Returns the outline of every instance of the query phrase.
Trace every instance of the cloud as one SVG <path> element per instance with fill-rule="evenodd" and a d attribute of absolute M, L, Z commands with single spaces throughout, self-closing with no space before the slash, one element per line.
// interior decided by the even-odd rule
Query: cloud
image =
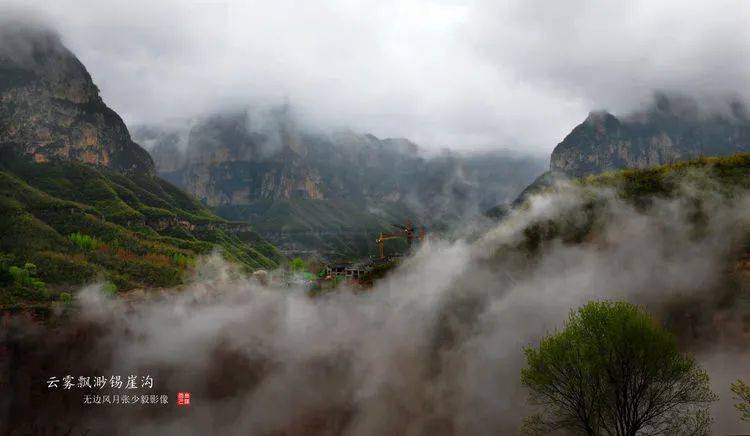
<path fill-rule="evenodd" d="M 593 109 L 609 109 L 622 114 L 640 105 L 656 90 L 691 95 L 701 100 L 722 99 L 731 94 L 747 98 L 746 78 L 750 75 L 749 4 L 741 0 L 648 2 L 582 1 L 555 3 L 536 1 L 471 1 L 421 0 L 308 3 L 285 0 L 275 2 L 147 0 L 118 1 L 68 0 L 2 0 L 2 4 L 52 23 L 88 67 L 107 101 L 132 124 L 195 116 L 224 106 L 290 101 L 318 125 L 349 128 L 383 137 L 404 136 L 426 146 L 476 147 L 505 146 L 546 153 Z"/>
<path fill-rule="evenodd" d="M 725 299 L 738 289 L 727 272 L 748 222 L 750 199 L 745 191 L 726 198 L 697 174 L 685 181 L 678 197 L 655 200 L 650 207 L 635 207 L 622 201 L 611 190 L 562 185 L 556 191 L 537 196 L 476 242 L 432 240 L 367 293 L 336 292 L 312 299 L 296 288 L 266 288 L 239 273 L 216 256 L 207 258 L 187 288 L 122 300 L 104 300 L 94 287 L 77 294 L 81 308 L 66 327 L 50 334 L 21 322 L 8 323 L 2 342 L 16 368 L 12 380 L 20 384 L 67 373 L 152 374 L 159 392 L 192 391 L 194 402 L 189 414 L 172 407 L 144 414 L 140 408 L 82 408 L 79 393 L 42 390 L 38 404 L 18 392 L 10 416 L 21 421 L 30 414 L 47 422 L 99 431 L 115 426 L 138 435 L 219 432 L 226 434 L 311 433 L 322 434 L 506 434 L 515 432 L 522 416 L 529 412 L 519 380 L 523 346 L 562 325 L 570 309 L 592 299 L 622 299 L 641 304 L 678 332 L 682 346 L 696 352 L 712 371 L 717 391 L 726 393 L 726 381 L 746 376 L 748 335 L 742 331 L 741 313 Z M 528 231 L 542 231 L 550 219 L 567 235 L 595 228 L 582 242 L 571 243 L 554 236 L 528 254 Z M 714 409 L 717 432 L 738 431 L 729 397 L 724 396 Z"/>
<path fill-rule="evenodd" d="M 750 75 L 750 30 L 746 24 L 750 14 L 750 3 L 734 0 L 680 2 L 676 1 L 650 2 L 646 0 L 627 2 L 608 1 L 596 2 L 580 0 L 553 3 L 533 0 L 528 1 L 497 2 L 485 1 L 476 10 L 473 39 L 483 56 L 500 65 L 511 65 L 511 70 L 519 79 L 538 84 L 542 83 L 583 100 L 594 109 L 608 109 L 619 113 L 631 111 L 650 99 L 655 91 L 688 95 L 703 101 L 737 97 L 748 98 L 747 79 Z"/>

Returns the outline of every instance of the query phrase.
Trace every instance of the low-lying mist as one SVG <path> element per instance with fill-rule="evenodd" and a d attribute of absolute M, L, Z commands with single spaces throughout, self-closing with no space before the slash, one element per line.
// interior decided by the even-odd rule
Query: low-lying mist
<path fill-rule="evenodd" d="M 215 255 L 202 260 L 189 284 L 182 289 L 108 299 L 95 284 L 77 294 L 78 310 L 40 325 L 21 315 L 3 318 L 2 341 L 5 361 L 0 423 L 32 432 L 59 431 L 150 435 L 173 434 L 514 434 L 529 409 L 518 375 L 523 363 L 522 347 L 562 325 L 570 310 L 591 299 L 621 299 L 641 304 L 674 332 L 684 350 L 694 353 L 707 368 L 720 401 L 713 406 L 716 433 L 746 431 L 732 407 L 729 383 L 738 378 L 750 379 L 750 336 L 737 308 L 747 296 L 737 261 L 744 249 L 750 217 L 750 196 L 745 192 L 721 193 L 709 182 L 684 182 L 678 195 L 635 206 L 621 199 L 614 190 L 567 184 L 533 197 L 476 242 L 430 240 L 391 274 L 363 293 L 343 289 L 311 299 L 302 288 L 272 289 L 238 271 Z M 67 375 L 151 374 L 155 392 L 171 396 L 167 407 L 83 406 L 80 391 L 47 390 L 46 378 Z M 180 409 L 173 404 L 176 391 L 191 391 L 192 406 Z"/>

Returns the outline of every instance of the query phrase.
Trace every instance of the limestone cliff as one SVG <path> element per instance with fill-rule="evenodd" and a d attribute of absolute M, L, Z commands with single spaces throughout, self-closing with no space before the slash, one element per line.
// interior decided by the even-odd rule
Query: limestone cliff
<path fill-rule="evenodd" d="M 120 171 L 154 172 L 153 162 L 147 152 L 131 140 L 129 133 L 121 118 L 102 101 L 98 90 L 84 66 L 61 42 L 59 36 L 48 30 L 4 22 L 0 27 L 0 155 L 29 158 L 38 162 L 54 160 L 73 160 L 107 167 Z"/>
<path fill-rule="evenodd" d="M 729 105 L 728 110 L 720 114 L 708 114 L 699 110 L 695 104 L 660 95 L 655 100 L 653 106 L 642 112 L 619 118 L 607 112 L 593 112 L 560 143 L 555 148 L 551 157 L 551 170 L 563 172 L 571 176 L 583 176 L 623 168 L 642 168 L 705 156 L 718 156 L 750 151 L 750 122 L 742 105 L 735 103 Z"/>
<path fill-rule="evenodd" d="M 289 253 L 318 252 L 337 254 L 365 255 L 374 253 L 374 241 L 379 231 L 391 231 L 391 224 L 409 219 L 434 231 L 451 228 L 492 205 L 511 199 L 543 169 L 543 160 L 500 151 L 471 154 L 443 153 L 427 158 L 412 141 L 401 138 L 380 139 L 372 135 L 349 132 L 323 132 L 299 126 L 287 106 L 261 113 L 250 109 L 213 115 L 192 122 L 190 128 L 180 130 L 183 140 L 174 128 L 143 126 L 133 129 L 134 137 L 149 148 L 161 176 L 183 188 L 226 218 L 251 222 L 263 236 Z"/>
<path fill-rule="evenodd" d="M 372 135 L 349 132 L 324 133 L 308 131 L 297 126 L 286 107 L 260 117 L 247 110 L 218 114 L 193 122 L 191 127 L 181 132 L 185 139 L 180 139 L 176 130 L 150 126 L 134 127 L 134 136 L 149 148 L 160 174 L 177 185 L 183 187 L 210 206 L 247 205 L 257 201 L 302 199 L 311 200 L 341 200 L 371 206 L 386 202 L 409 202 L 413 209 L 423 209 L 423 215 L 433 217 L 475 208 L 510 199 L 540 172 L 542 163 L 540 159 L 500 151 L 471 154 L 443 153 L 430 157 L 424 156 L 415 143 L 403 138 L 378 138 Z"/>

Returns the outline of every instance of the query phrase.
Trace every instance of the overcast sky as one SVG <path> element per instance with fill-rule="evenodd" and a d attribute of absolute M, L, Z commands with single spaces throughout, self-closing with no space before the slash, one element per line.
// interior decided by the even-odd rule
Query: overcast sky
<path fill-rule="evenodd" d="M 52 23 L 90 71 L 106 102 L 132 124 L 195 116 L 227 105 L 272 103 L 287 100 L 312 124 L 372 133 L 382 137 L 405 136 L 425 146 L 462 148 L 507 147 L 547 154 L 591 109 L 607 109 L 620 114 L 641 105 L 656 89 L 691 94 L 703 100 L 737 94 L 747 98 L 750 73 L 750 1 L 565 0 L 471 1 L 383 0 L 363 1 L 89 0 L 0 0 L 9 9 L 26 9 Z"/>

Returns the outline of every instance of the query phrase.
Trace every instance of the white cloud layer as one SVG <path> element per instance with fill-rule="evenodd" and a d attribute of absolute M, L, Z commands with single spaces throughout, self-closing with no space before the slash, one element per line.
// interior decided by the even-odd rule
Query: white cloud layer
<path fill-rule="evenodd" d="M 274 2 L 217 0 L 104 1 L 100 0 L 0 0 L 0 6 L 29 11 L 53 24 L 91 72 L 106 101 L 131 124 L 194 116 L 231 104 L 273 103 L 288 99 L 315 124 L 371 132 L 379 136 L 406 136 L 425 146 L 476 147 L 509 147 L 547 154 L 590 109 L 631 110 L 648 98 L 655 89 L 681 92 L 705 100 L 746 93 L 746 79 L 750 74 L 750 3 L 740 0 L 698 1 L 575 1 L 569 2 L 515 1 L 385 0 L 306 2 L 279 0 Z"/>

